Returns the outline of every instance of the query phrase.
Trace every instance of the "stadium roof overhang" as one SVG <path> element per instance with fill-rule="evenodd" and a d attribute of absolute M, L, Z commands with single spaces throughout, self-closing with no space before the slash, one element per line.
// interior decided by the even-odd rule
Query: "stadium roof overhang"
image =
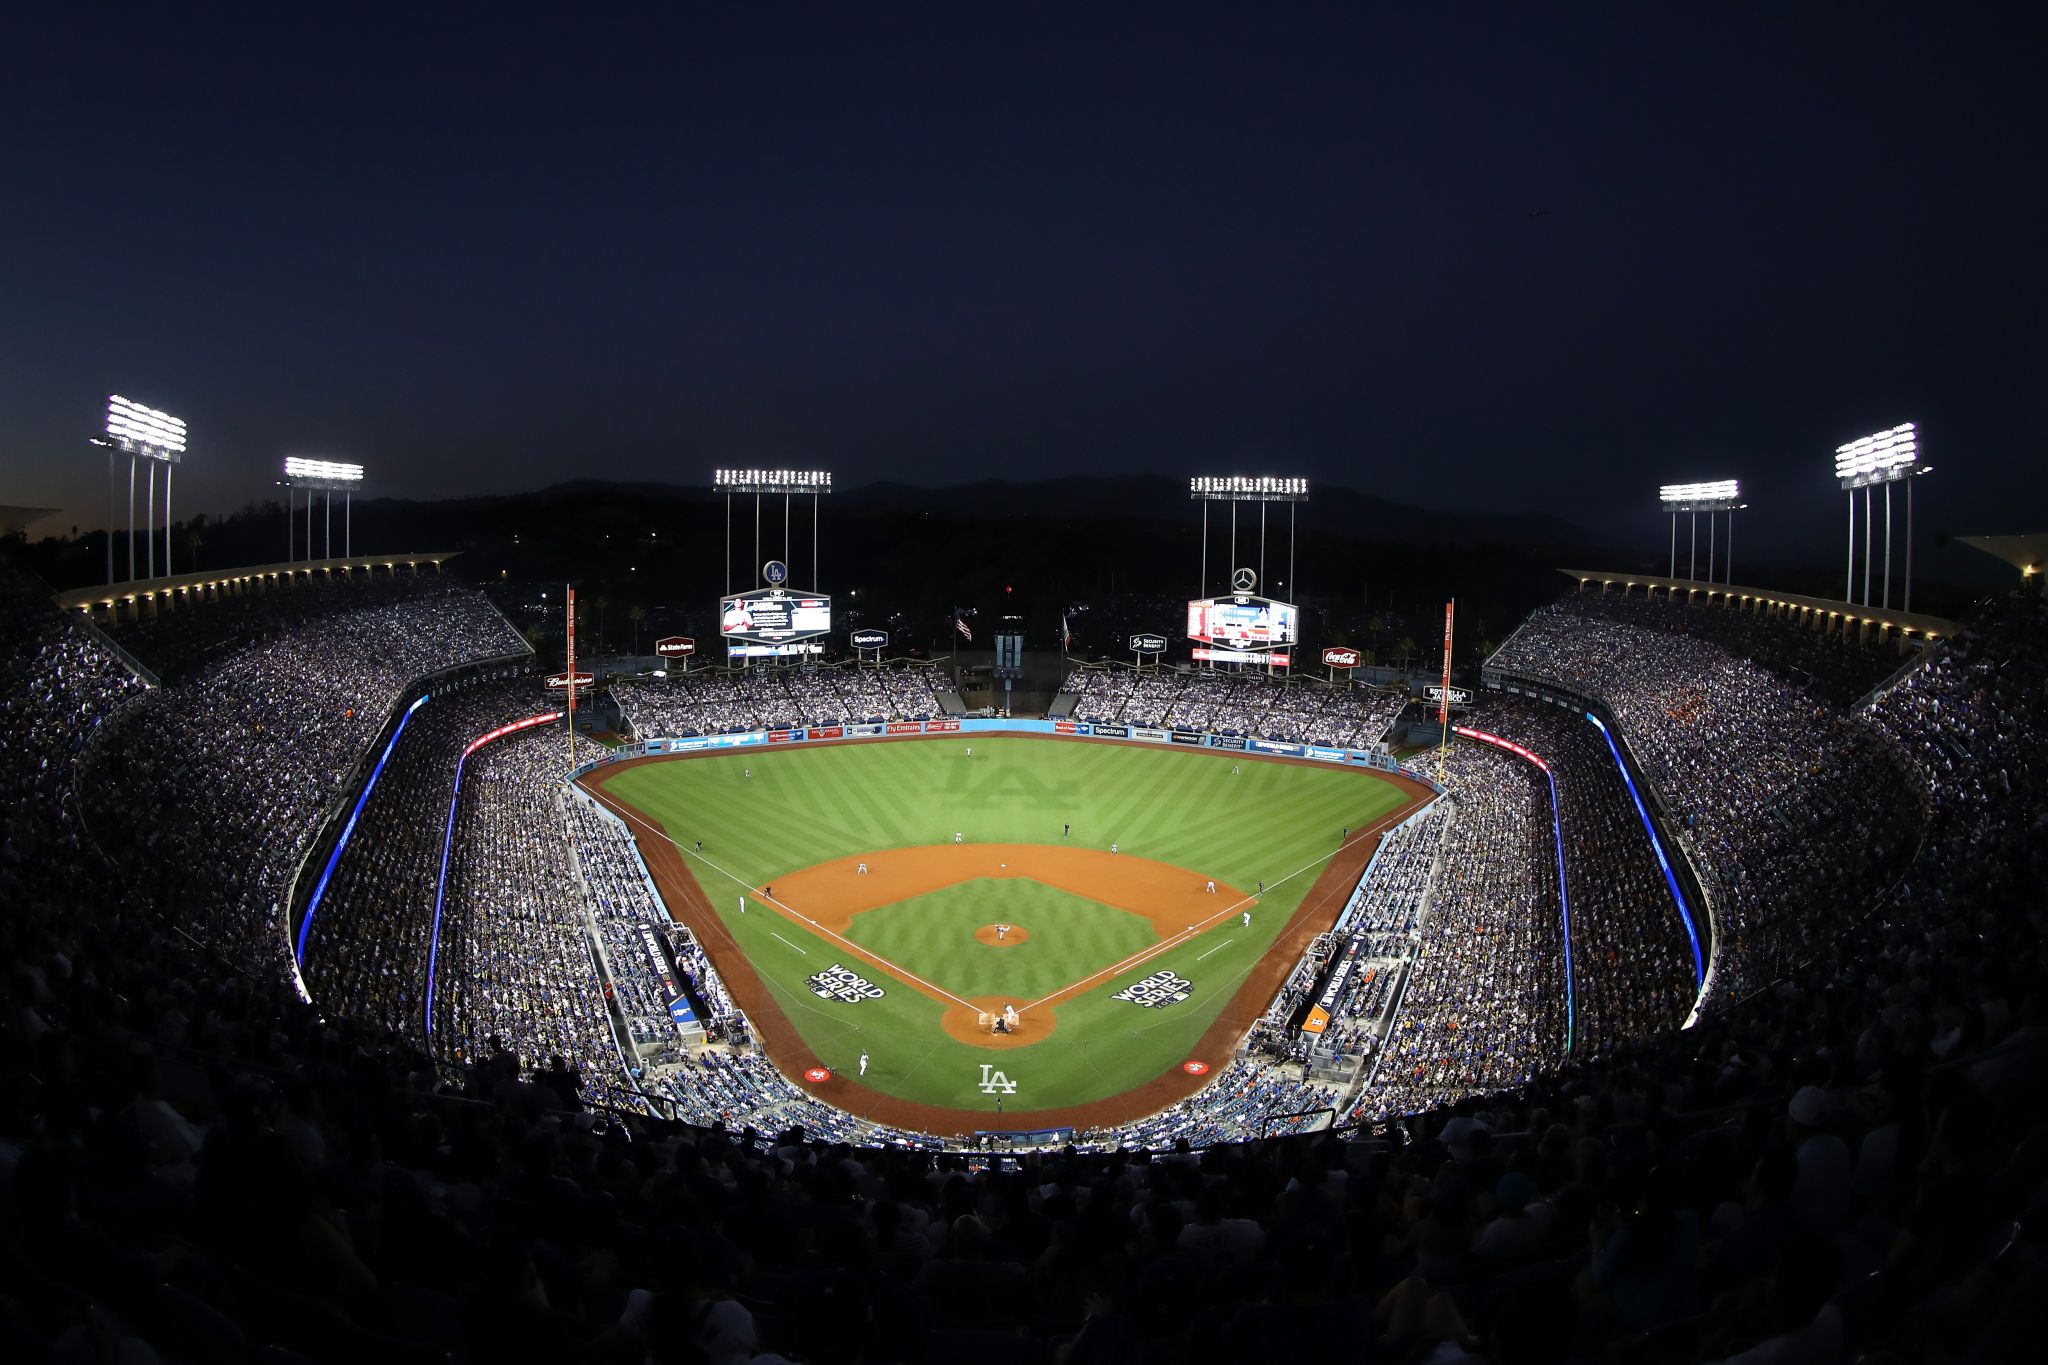
<path fill-rule="evenodd" d="M 1609 587 L 1659 589 L 1703 595 L 1709 600 L 1723 598 L 1734 604 L 1760 604 L 1803 609 L 1853 623 L 1864 623 L 1900 631 L 1902 635 L 1945 638 L 1956 633 L 1960 625 L 1946 618 L 1741 585 L 1591 569 L 1561 568 L 1557 570 L 1583 587 L 1594 584 Z"/>
<path fill-rule="evenodd" d="M 1967 535 L 1954 537 L 1960 542 L 2003 560 L 2019 570 L 2023 578 L 2031 580 L 2039 578 L 2048 567 L 2048 531 L 2028 534 L 1994 535 Z"/>
<path fill-rule="evenodd" d="M 228 587 L 259 580 L 283 580 L 299 574 L 342 573 L 432 566 L 437 569 L 461 552 L 450 551 L 371 555 L 297 561 L 191 573 L 72 589 L 54 594 L 53 601 L 61 608 L 87 612 L 123 601 L 142 601 Z"/>
<path fill-rule="evenodd" d="M 10 505 L 0 505 L 0 534 L 13 534 L 21 531 L 34 522 L 62 510 L 57 508 Z"/>

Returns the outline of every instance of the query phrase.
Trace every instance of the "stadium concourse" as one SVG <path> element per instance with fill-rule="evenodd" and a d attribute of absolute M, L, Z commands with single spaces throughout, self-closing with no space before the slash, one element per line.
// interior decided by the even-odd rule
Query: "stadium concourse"
<path fill-rule="evenodd" d="M 1889 672 L 1850 647 L 1662 601 L 1587 593 L 1534 616 L 1490 662 L 1503 678 L 1576 703 L 1485 695 L 1466 725 L 1500 740 L 1458 739 L 1441 801 L 1388 838 L 1327 957 L 1355 962 L 1313 1047 L 1279 1018 L 1199 1097 L 1095 1145 L 997 1159 L 861 1130 L 793 1093 L 758 1056 L 703 956 L 665 917 L 622 829 L 562 784 L 566 743 L 552 725 L 475 739 L 545 709 L 524 645 L 478 593 L 433 575 L 328 585 L 122 626 L 124 649 L 166 679 L 147 687 L 38 584 L 0 565 L 0 928 L 6 956 L 0 1167 L 8 1273 L 0 1329 L 9 1358 L 219 1361 L 521 1359 L 896 1361 L 1201 1361 L 1329 1352 L 1392 1361 L 2017 1360 L 2043 1277 L 2044 879 L 2048 879 L 2048 617 L 2037 594 L 1990 600 L 1930 661 L 1858 704 Z M 1371 743 L 1386 718 L 1334 713 L 1329 690 L 1210 675 L 1128 676 L 1119 704 L 1162 721 Z M 887 714 L 824 671 L 703 680 L 706 729 L 741 716 Z M 1683 888 L 1662 873 L 1649 811 L 1698 873 L 1712 930 L 1686 929 Z M 306 934 L 303 999 L 287 934 L 293 882 L 320 875 L 334 866 Z M 1270 1137 L 1266 1123 L 1340 1102 L 1361 1126 Z M 683 981 L 712 1042 L 694 1050 L 670 1022 L 666 981 Z M 353 838 L 330 856 L 317 832 L 361 799 Z M 1308 1054 L 1352 1058 L 1358 1081 L 1338 1088 Z"/>

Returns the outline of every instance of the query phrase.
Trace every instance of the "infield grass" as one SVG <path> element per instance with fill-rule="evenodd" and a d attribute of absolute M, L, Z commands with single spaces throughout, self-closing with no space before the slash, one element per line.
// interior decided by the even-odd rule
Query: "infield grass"
<path fill-rule="evenodd" d="M 864 1085 L 927 1104 L 994 1112 L 993 1098 L 979 1087 L 984 1062 L 999 1068 L 1020 1088 L 1003 1097 L 1010 1113 L 1082 1103 L 1130 1090 L 1178 1065 L 1298 908 L 1348 828 L 1357 832 L 1402 805 L 1407 796 L 1395 784 L 1358 769 L 1264 762 L 1213 752 L 984 735 L 974 737 L 754 750 L 642 764 L 611 774 L 604 789 L 664 825 L 721 918 L 808 1045 L 826 1064 L 851 1076 L 863 1051 L 871 1058 Z M 999 1052 L 953 1040 L 939 1025 L 945 1006 L 757 901 L 741 914 L 742 893 L 825 859 L 953 840 L 1058 844 L 1068 824 L 1066 842 L 1150 858 L 1246 890 L 1268 885 L 1248 928 L 1234 914 L 1203 934 L 1057 1005 L 1056 1031 L 1034 1046 Z M 1025 880 L 966 883 L 858 914 L 848 937 L 954 994 L 969 997 L 1014 992 L 1022 1003 L 1084 977 L 1157 939 L 1141 918 Z M 1153 1010 L 1111 998 L 1131 982 L 1164 968 L 1194 982 L 1189 1000 Z M 886 995 L 852 1004 L 817 998 L 805 979 L 836 963 L 876 981 Z M 997 920 L 1021 924 L 1032 933 L 1027 943 L 997 949 L 973 941 L 974 929 Z"/>

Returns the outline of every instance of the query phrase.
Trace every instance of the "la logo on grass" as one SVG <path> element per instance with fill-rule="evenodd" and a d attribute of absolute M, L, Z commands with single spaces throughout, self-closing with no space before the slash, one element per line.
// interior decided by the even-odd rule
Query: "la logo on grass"
<path fill-rule="evenodd" d="M 1017 1090 L 1017 1084 L 1009 1079 L 1003 1071 L 993 1069 L 991 1064 L 983 1063 L 981 1067 L 981 1079 L 978 1087 L 986 1094 L 1014 1094 Z"/>

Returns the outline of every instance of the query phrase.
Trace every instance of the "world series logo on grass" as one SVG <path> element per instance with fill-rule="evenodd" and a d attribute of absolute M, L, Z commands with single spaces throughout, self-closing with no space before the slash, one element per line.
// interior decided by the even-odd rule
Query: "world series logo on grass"
<path fill-rule="evenodd" d="M 1111 999 L 1139 1005 L 1146 1008 L 1160 1008 L 1186 1001 L 1191 994 L 1193 982 L 1169 970 L 1161 970 L 1136 982 L 1113 995 Z"/>
<path fill-rule="evenodd" d="M 835 1000 L 850 1004 L 881 998 L 885 995 L 884 989 L 839 964 L 835 963 L 807 979 L 807 984 L 812 993 L 822 999 Z"/>

